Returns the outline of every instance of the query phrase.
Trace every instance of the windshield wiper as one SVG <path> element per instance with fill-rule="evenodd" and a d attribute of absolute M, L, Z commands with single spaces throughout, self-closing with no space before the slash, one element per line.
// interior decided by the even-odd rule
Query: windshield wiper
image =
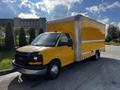
<path fill-rule="evenodd" d="M 35 44 L 31 44 L 34 46 L 43 46 L 45 45 Z"/>
<path fill-rule="evenodd" d="M 42 46 L 49 47 L 53 47 L 53 45 L 43 45 L 35 44 L 31 44 L 34 46 Z"/>

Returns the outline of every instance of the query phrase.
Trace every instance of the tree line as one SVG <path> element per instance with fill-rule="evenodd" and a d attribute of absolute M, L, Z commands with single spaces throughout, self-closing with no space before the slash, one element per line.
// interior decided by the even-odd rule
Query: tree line
<path fill-rule="evenodd" d="M 10 22 L 8 22 L 4 30 L 3 31 L 0 27 L 1 32 L 0 33 L 4 32 L 5 36 L 4 34 L 5 38 L 4 39 L 1 35 L 0 38 L 0 49 L 3 50 L 12 50 L 16 48 L 14 47 L 21 47 L 31 43 L 36 36 L 35 31 L 35 29 L 33 28 L 27 29 L 29 30 L 24 30 L 24 28 L 19 28 L 13 29 L 13 27 L 12 27 Z M 39 34 L 43 32 L 41 29 L 39 32 Z"/>
<path fill-rule="evenodd" d="M 120 28 L 117 26 L 113 25 L 109 25 L 109 27 L 107 29 L 106 42 L 111 42 L 111 41 L 116 43 L 120 43 Z"/>

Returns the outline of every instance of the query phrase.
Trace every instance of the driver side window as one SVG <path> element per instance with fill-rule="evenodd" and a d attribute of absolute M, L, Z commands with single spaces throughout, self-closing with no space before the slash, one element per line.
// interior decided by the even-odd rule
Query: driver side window
<path fill-rule="evenodd" d="M 62 46 L 67 45 L 68 41 L 69 41 L 67 36 L 64 34 L 62 34 L 60 38 L 60 40 L 58 46 Z"/>

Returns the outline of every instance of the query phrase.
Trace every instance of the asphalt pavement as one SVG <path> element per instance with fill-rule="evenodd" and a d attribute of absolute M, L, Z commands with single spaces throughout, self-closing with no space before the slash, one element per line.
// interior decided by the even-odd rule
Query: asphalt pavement
<path fill-rule="evenodd" d="M 60 75 L 57 79 L 53 80 L 48 80 L 43 77 L 45 76 L 37 76 L 39 77 L 35 78 L 36 77 L 27 79 L 24 78 L 22 83 L 19 83 L 17 79 L 12 80 L 8 86 L 8 90 L 120 90 L 120 46 L 106 46 L 106 52 L 102 53 L 101 55 L 101 59 L 97 61 L 93 61 L 92 58 L 88 59 L 87 60 L 83 62 L 75 63 L 64 68 L 62 70 Z M 1 87 L 0 90 L 3 90 Z"/>

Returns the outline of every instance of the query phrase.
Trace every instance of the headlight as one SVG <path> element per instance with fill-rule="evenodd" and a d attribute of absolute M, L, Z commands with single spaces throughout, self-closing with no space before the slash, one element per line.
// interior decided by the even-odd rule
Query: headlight
<path fill-rule="evenodd" d="M 42 55 L 40 55 L 37 53 L 32 53 L 31 58 L 29 62 L 30 65 L 39 65 L 43 63 L 43 59 Z"/>
<path fill-rule="evenodd" d="M 31 54 L 31 59 L 34 61 L 41 61 L 42 59 L 42 55 L 38 54 L 38 52 L 35 52 Z"/>
<path fill-rule="evenodd" d="M 32 60 L 35 61 L 42 61 L 43 60 L 42 55 L 34 55 L 36 56 L 32 56 Z"/>
<path fill-rule="evenodd" d="M 38 60 L 38 57 L 36 56 L 32 58 L 36 61 Z"/>

